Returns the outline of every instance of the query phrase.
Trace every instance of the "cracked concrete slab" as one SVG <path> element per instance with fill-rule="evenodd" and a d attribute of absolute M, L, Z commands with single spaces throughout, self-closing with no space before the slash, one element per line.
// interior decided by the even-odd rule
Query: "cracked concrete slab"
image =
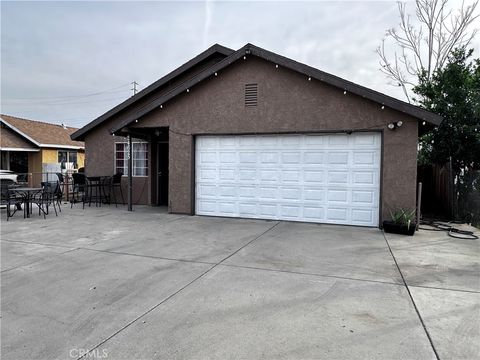
<path fill-rule="evenodd" d="M 2 274 L 2 359 L 70 359 L 70 349 L 90 349 L 196 278 L 210 267 L 209 265 L 155 259 L 82 250 L 75 250 L 48 260 L 17 268 Z"/>
<path fill-rule="evenodd" d="M 260 239 L 227 260 L 225 264 L 280 270 L 304 272 L 313 274 L 335 276 L 385 282 L 401 283 L 401 278 L 390 253 L 381 231 L 377 229 L 329 225 L 282 222 Z"/>
<path fill-rule="evenodd" d="M 163 359 L 187 359 L 198 358 L 221 359 L 231 358 L 242 359 L 305 359 L 309 358 L 342 359 L 436 359 L 404 287 L 397 285 L 326 278 L 314 276 L 218 266 L 178 294 L 102 345 L 98 350 L 107 352 L 109 357 L 116 359 L 154 358 Z"/>
<path fill-rule="evenodd" d="M 385 234 L 408 285 L 417 286 L 433 287 L 480 292 L 480 240 L 463 240 L 450 237 L 444 232 L 438 232 L 419 230 L 413 237 L 394 234 Z"/>
<path fill-rule="evenodd" d="M 424 322 L 433 340 L 433 343 L 440 359 L 445 360 L 450 359 L 463 360 L 480 359 L 480 293 L 474 293 L 455 291 L 411 287 L 410 290 L 416 304 L 422 316 Z"/>
<path fill-rule="evenodd" d="M 51 258 L 56 255 L 64 253 L 64 252 L 73 250 L 74 248 L 70 248 L 51 246 L 29 243 L 23 243 L 7 241 L 1 241 L 1 271 L 4 271 L 12 269 L 22 265 L 26 265 L 38 261 L 40 261 Z"/>
<path fill-rule="evenodd" d="M 268 221 L 168 215 L 165 209 L 137 206 L 132 214 L 123 207 L 82 208 L 78 205 L 72 209 L 66 208 L 57 216 L 24 218 L 20 214 L 1 226 L 2 248 L 2 289 L 2 359 L 35 358 L 70 358 L 70 349 L 89 349 L 109 338 L 100 350 L 108 349 L 111 358 L 133 357 L 150 358 L 168 356 L 173 358 L 226 357 L 231 354 L 246 358 L 433 358 L 433 351 L 381 231 L 376 229 Z M 386 235 L 441 359 L 475 356 L 480 337 L 474 326 L 478 321 L 478 294 L 447 290 L 421 289 L 426 286 L 475 291 L 480 278 L 478 241 L 451 240 L 445 233 L 419 232 L 413 237 Z M 179 292 L 174 294 L 209 269 L 213 265 L 188 261 L 217 262 L 231 255 L 229 259 Z M 157 257 L 183 260 L 174 261 Z"/>
<path fill-rule="evenodd" d="M 202 262 L 217 263 L 253 239 L 254 239 L 278 223 L 273 221 L 204 217 L 194 216 L 196 217 L 188 217 L 160 224 L 152 232 L 142 227 L 142 242 L 136 237 L 129 236 L 130 232 L 119 234 L 115 237 L 107 240 L 100 240 L 87 248 L 133 254 L 145 255 Z"/>

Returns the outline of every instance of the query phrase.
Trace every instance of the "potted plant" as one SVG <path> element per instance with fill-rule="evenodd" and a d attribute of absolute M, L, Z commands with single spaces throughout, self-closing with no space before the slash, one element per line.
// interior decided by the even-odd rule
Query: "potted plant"
<path fill-rule="evenodd" d="M 383 227 L 384 231 L 390 233 L 394 233 L 408 235 L 413 236 L 416 228 L 415 218 L 416 214 L 415 209 L 410 211 L 402 209 L 399 209 L 394 212 L 390 211 L 391 219 L 390 221 L 383 221 Z"/>

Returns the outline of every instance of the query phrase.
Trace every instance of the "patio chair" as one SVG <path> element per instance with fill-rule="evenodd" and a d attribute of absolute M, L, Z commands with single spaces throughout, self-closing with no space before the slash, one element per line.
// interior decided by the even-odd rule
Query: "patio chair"
<path fill-rule="evenodd" d="M 60 212 L 61 210 L 60 206 L 63 198 L 63 190 L 65 186 L 65 179 L 63 174 L 61 173 L 56 173 L 56 174 L 58 178 L 58 185 L 56 190 L 56 194 L 57 204 L 59 206 Z M 67 189 L 67 201 L 68 199 L 68 188 Z M 68 183 L 67 186 L 68 187 Z"/>
<path fill-rule="evenodd" d="M 85 199 L 87 185 L 87 181 L 86 177 L 84 173 L 73 173 L 72 176 L 73 183 L 73 187 L 71 203 L 72 208 L 74 203 L 78 202 L 78 197 L 81 192 L 82 196 L 82 198 L 81 199 L 84 203 Z"/>
<path fill-rule="evenodd" d="M 58 201 L 57 194 L 59 185 L 58 182 L 43 182 L 41 183 L 43 190 L 37 195 L 39 196 L 34 197 L 33 201 L 39 208 L 39 216 L 43 211 L 44 217 L 49 214 L 49 209 L 50 205 L 54 205 L 53 206 L 56 216 L 58 216 L 56 205 Z"/>
<path fill-rule="evenodd" d="M 1 192 L 0 201 L 1 205 L 6 205 L 7 222 L 18 210 L 22 210 L 21 205 L 24 199 L 14 191 L 14 184 L 13 186 L 1 180 Z M 12 205 L 14 205 L 14 209 L 12 213 Z"/>
<path fill-rule="evenodd" d="M 110 183 L 109 197 L 110 195 L 112 196 L 116 206 L 117 208 L 117 201 L 115 191 L 116 188 L 119 188 L 123 206 L 125 203 L 122 189 L 121 182 L 123 174 L 122 172 L 117 172 L 116 174 L 112 176 L 111 185 Z"/>

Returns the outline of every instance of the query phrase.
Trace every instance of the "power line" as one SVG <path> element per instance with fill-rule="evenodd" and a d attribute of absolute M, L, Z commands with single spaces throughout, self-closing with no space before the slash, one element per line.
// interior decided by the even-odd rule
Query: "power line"
<path fill-rule="evenodd" d="M 93 93 L 90 93 L 78 95 L 63 96 L 57 97 L 45 97 L 19 98 L 7 98 L 4 100 L 51 100 L 60 99 L 79 98 L 86 97 L 95 96 L 110 92 L 130 85 L 132 83 L 127 83 L 116 87 L 108 89 Z"/>
<path fill-rule="evenodd" d="M 88 104 L 102 102 L 106 102 L 118 100 L 126 100 L 127 98 L 126 96 L 116 97 L 100 99 L 94 99 L 82 101 L 84 99 L 77 99 L 78 101 L 73 100 L 69 101 L 64 100 L 60 101 L 46 102 L 40 102 L 18 103 L 9 103 L 2 100 L 2 104 L 8 106 L 34 107 L 43 106 L 65 105 Z"/>

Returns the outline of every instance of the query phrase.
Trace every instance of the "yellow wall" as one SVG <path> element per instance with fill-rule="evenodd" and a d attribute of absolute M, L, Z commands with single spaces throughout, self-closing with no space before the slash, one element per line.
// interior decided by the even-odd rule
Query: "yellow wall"
<path fill-rule="evenodd" d="M 42 156 L 42 163 L 57 163 L 58 161 L 58 150 L 56 149 L 43 149 L 41 150 Z"/>
<path fill-rule="evenodd" d="M 80 152 L 80 149 L 77 154 L 78 169 L 79 168 L 84 167 L 85 163 L 85 152 Z"/>
<path fill-rule="evenodd" d="M 42 149 L 41 151 L 42 155 L 42 159 L 41 163 L 57 163 L 58 161 L 58 149 Z M 83 150 L 77 150 L 77 158 L 78 168 L 83 167 L 84 167 L 85 159 L 85 154 Z M 69 151 L 74 151 L 72 150 L 66 150 Z"/>
<path fill-rule="evenodd" d="M 52 163 L 58 163 L 58 149 L 42 149 L 38 152 L 33 152 L 28 154 L 28 170 L 31 174 L 29 177 L 29 181 L 30 185 L 35 186 L 39 186 L 42 180 L 42 176 L 43 164 Z M 77 150 L 77 156 L 78 168 L 84 167 L 85 159 L 85 152 L 82 150 Z"/>

